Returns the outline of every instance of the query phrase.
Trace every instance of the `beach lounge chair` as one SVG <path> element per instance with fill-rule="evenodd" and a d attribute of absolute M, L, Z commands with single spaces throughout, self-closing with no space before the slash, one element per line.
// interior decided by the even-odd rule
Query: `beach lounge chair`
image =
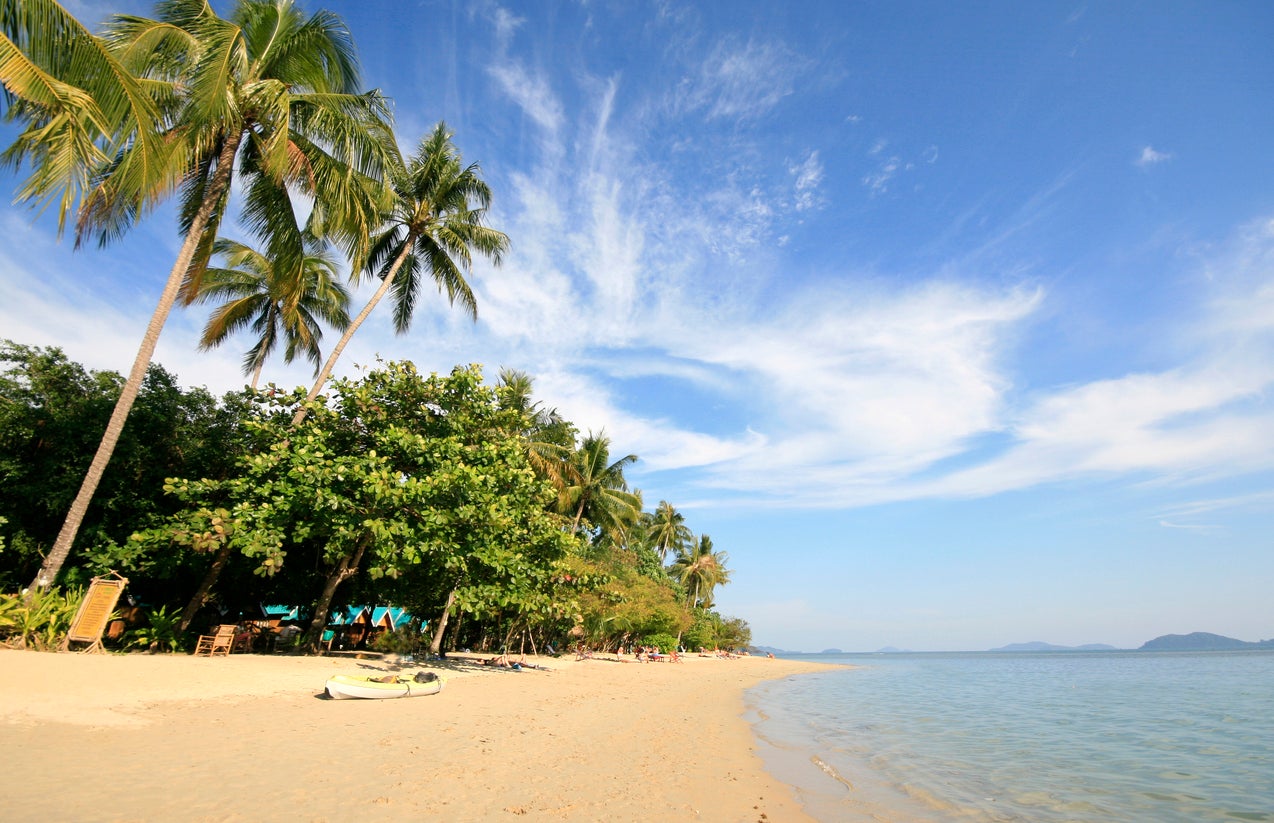
<path fill-rule="evenodd" d="M 234 624 L 223 624 L 218 626 L 217 631 L 211 635 L 201 635 L 198 639 L 194 655 L 198 656 L 204 654 L 210 657 L 220 654 L 227 656 L 232 652 L 238 627 Z"/>

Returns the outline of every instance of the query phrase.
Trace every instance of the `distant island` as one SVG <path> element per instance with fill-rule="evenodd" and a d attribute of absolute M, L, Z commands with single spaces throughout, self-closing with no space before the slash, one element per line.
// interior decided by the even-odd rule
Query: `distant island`
<path fill-rule="evenodd" d="M 1076 646 L 1067 646 L 1038 641 L 1011 644 L 987 650 L 987 652 L 1072 652 L 1137 651 L 1192 651 L 1274 650 L 1274 639 L 1251 642 L 1204 632 L 1195 632 L 1183 635 L 1177 634 L 1164 635 L 1148 641 L 1136 649 L 1121 649 L 1112 645 L 1096 643 Z M 781 655 L 812 654 L 837 655 L 847 653 L 837 648 L 831 648 L 815 653 L 786 650 L 767 646 L 752 646 L 751 651 Z M 876 650 L 875 654 L 915 653 L 908 649 L 901 649 L 891 645 Z"/>
<path fill-rule="evenodd" d="M 1138 651 L 1219 651 L 1265 649 L 1274 649 L 1274 639 L 1251 642 L 1205 632 L 1196 632 L 1184 635 L 1171 634 L 1158 637 L 1143 644 Z"/>
<path fill-rule="evenodd" d="M 1067 646 L 1052 644 L 1040 641 L 1022 643 L 1016 643 L 988 650 L 994 652 L 1020 652 L 1043 651 L 1115 651 L 1116 647 L 1105 644 L 1086 644 L 1078 646 Z"/>

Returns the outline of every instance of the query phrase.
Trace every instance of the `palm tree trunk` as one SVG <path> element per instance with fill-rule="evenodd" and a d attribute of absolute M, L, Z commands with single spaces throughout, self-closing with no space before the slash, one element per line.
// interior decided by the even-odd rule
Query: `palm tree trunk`
<path fill-rule="evenodd" d="M 144 335 L 130 372 L 115 406 L 102 439 L 50 552 L 29 588 L 29 592 L 48 588 L 55 582 L 69 554 L 90 504 L 121 435 L 132 406 L 139 392 L 162 330 L 176 300 L 200 239 L 209 222 L 214 209 L 229 183 L 235 155 L 242 138 L 241 133 L 226 142 L 218 159 L 218 166 L 206 192 L 204 199 L 192 222 Z"/>
<path fill-rule="evenodd" d="M 258 387 L 259 381 L 263 370 L 264 362 L 264 358 L 261 358 L 256 364 L 252 377 L 250 387 L 254 392 Z"/>
<path fill-rule="evenodd" d="M 448 622 L 450 611 L 456 598 L 456 593 L 457 589 L 453 588 L 449 593 L 446 604 L 442 613 L 438 620 L 438 624 L 433 635 L 430 646 L 430 653 L 434 655 L 438 655 L 440 651 L 443 637 Z"/>
<path fill-rule="evenodd" d="M 216 555 L 202 582 L 182 613 L 179 625 L 179 631 L 184 632 L 188 629 L 198 611 L 204 604 L 212 587 L 227 564 L 232 551 L 232 547 L 228 541 L 221 546 Z"/>
<path fill-rule="evenodd" d="M 350 323 L 324 365 L 304 403 L 296 412 L 291 422 L 292 427 L 298 426 L 304 419 L 307 413 L 306 405 L 316 398 L 329 378 L 339 357 L 353 335 L 390 288 L 397 274 L 410 252 L 416 236 L 414 232 L 409 232 L 402 249 L 384 278 L 381 285 L 359 314 Z"/>
<path fill-rule="evenodd" d="M 582 500 L 575 516 L 571 532 L 572 536 L 576 534 L 578 530 L 586 504 L 586 500 Z"/>
<path fill-rule="evenodd" d="M 344 556 L 328 577 L 315 607 L 314 616 L 308 633 L 307 644 L 312 652 L 317 653 L 320 640 L 326 628 L 328 613 L 336 590 L 341 582 L 356 574 L 366 549 L 372 541 L 372 534 L 366 531 L 360 539 L 355 554 Z"/>

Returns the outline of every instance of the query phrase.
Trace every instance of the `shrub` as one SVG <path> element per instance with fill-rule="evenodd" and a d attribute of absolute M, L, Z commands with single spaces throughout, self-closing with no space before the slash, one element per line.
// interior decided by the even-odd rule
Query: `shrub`
<path fill-rule="evenodd" d="M 414 620 L 405 625 L 393 630 L 381 633 L 373 642 L 373 648 L 378 651 L 403 655 L 412 654 L 416 652 L 422 641 L 421 626 Z"/>
<path fill-rule="evenodd" d="M 29 603 L 20 595 L 4 595 L 0 603 L 0 636 L 4 636 L 6 644 L 17 648 L 47 651 L 56 649 L 61 645 L 84 596 L 84 589 L 70 588 L 64 593 L 55 588 L 45 591 L 35 591 Z"/>
<path fill-rule="evenodd" d="M 662 633 L 645 635 L 642 641 L 642 645 L 656 647 L 661 653 L 668 654 L 675 650 L 677 643 L 676 638 L 668 634 Z"/>
<path fill-rule="evenodd" d="M 186 638 L 179 628 L 181 616 L 179 611 L 169 612 L 167 607 L 161 607 L 147 614 L 149 625 L 126 632 L 125 637 L 126 648 L 143 648 L 152 653 L 160 651 L 176 652 L 183 650 L 186 644 Z"/>

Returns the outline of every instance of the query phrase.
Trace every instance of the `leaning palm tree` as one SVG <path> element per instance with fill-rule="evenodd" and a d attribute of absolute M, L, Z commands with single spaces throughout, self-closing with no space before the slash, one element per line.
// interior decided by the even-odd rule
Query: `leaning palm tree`
<path fill-rule="evenodd" d="M 420 290 L 428 278 L 446 293 L 451 304 L 459 302 L 474 321 L 477 316 L 476 300 L 464 274 L 471 266 L 474 251 L 499 265 L 510 241 L 505 234 L 483 224 L 492 194 L 476 163 L 464 166 L 462 156 L 442 122 L 423 140 L 411 160 L 391 168 L 389 178 L 393 197 L 381 231 L 374 237 L 366 271 L 380 278 L 380 286 L 348 327 L 329 356 L 307 398 L 307 403 L 317 398 L 349 340 L 388 292 L 394 291 L 394 330 L 401 335 L 410 328 Z M 294 415 L 293 424 L 298 425 L 307 413 L 304 404 Z"/>
<path fill-rule="evenodd" d="M 225 267 L 208 269 L 202 280 L 196 302 L 220 302 L 205 326 L 200 345 L 205 350 L 217 347 L 238 331 L 249 328 L 257 339 L 243 359 L 244 375 L 251 374 L 251 388 L 257 388 L 265 361 L 282 339 L 284 346 L 284 363 L 291 363 L 300 354 L 313 363 L 316 374 L 322 362 L 320 346 L 323 324 L 343 330 L 349 323 L 349 292 L 340 281 L 337 261 L 322 241 L 309 237 L 305 241 L 310 250 L 302 259 L 300 271 L 284 270 L 278 261 L 247 245 L 227 239 L 218 239 L 213 251 L 224 259 Z"/>
<path fill-rule="evenodd" d="M 666 501 L 660 501 L 654 513 L 646 516 L 647 526 L 654 547 L 659 553 L 661 562 L 665 562 L 670 553 L 677 553 L 693 544 L 694 536 L 686 525 L 684 516 Z"/>
<path fill-rule="evenodd" d="M 59 236 L 65 228 L 69 214 L 93 192 L 103 167 L 130 183 L 120 196 L 121 208 L 141 213 L 171 191 L 184 173 L 184 157 L 174 144 L 163 139 L 164 118 L 154 93 L 118 59 L 105 41 L 91 33 L 54 0 L 0 0 L 0 81 L 4 88 L 5 120 L 22 125 L 16 139 L 0 157 L 2 164 L 17 169 L 29 164 L 31 173 L 18 188 L 16 199 L 43 208 L 56 200 Z M 29 600 L 56 578 L 118 436 L 104 437 L 105 455 L 97 457 L 69 514 L 65 539 L 60 537 L 29 590 Z M 120 397 L 125 410 L 119 417 L 119 429 L 137 393 L 150 358 L 149 352 Z"/>
<path fill-rule="evenodd" d="M 688 594 L 688 605 L 692 608 L 707 608 L 712 602 L 714 588 L 729 582 L 730 572 L 726 567 L 729 555 L 723 551 L 714 551 L 711 538 L 707 535 L 701 535 L 697 545 L 681 551 L 673 562 L 670 570 L 674 578 L 684 585 Z"/>
<path fill-rule="evenodd" d="M 106 36 L 117 62 L 145 81 L 165 119 L 164 141 L 182 172 L 180 225 L 184 240 L 103 437 L 60 532 L 31 588 L 51 586 L 65 561 L 138 392 L 165 321 L 179 296 L 186 304 L 196 299 L 238 167 L 246 185 L 245 220 L 252 230 L 264 233 L 287 210 L 291 222 L 289 187 L 313 198 L 314 224 L 358 251 L 381 191 L 376 181 L 392 142 L 385 102 L 379 93 L 360 93 L 352 40 L 344 23 L 327 11 L 304 17 L 289 0 L 239 0 L 229 20 L 218 17 L 205 0 L 166 0 L 158 6 L 158 20 L 117 15 Z M 104 243 L 127 229 L 164 190 L 171 176 L 144 173 L 139 140 L 112 143 L 117 152 L 98 167 L 76 221 L 81 237 L 96 234 Z M 278 256 L 296 245 L 279 240 Z M 282 239 L 286 229 L 267 233 Z"/>
<path fill-rule="evenodd" d="M 570 456 L 574 477 L 559 496 L 559 508 L 562 513 L 573 517 L 571 534 L 577 533 L 584 519 L 603 531 L 621 535 L 639 519 L 641 512 L 641 494 L 630 492 L 622 471 L 637 460 L 637 455 L 629 454 L 613 462 L 610 461 L 610 439 L 603 434 L 590 433 Z"/>

